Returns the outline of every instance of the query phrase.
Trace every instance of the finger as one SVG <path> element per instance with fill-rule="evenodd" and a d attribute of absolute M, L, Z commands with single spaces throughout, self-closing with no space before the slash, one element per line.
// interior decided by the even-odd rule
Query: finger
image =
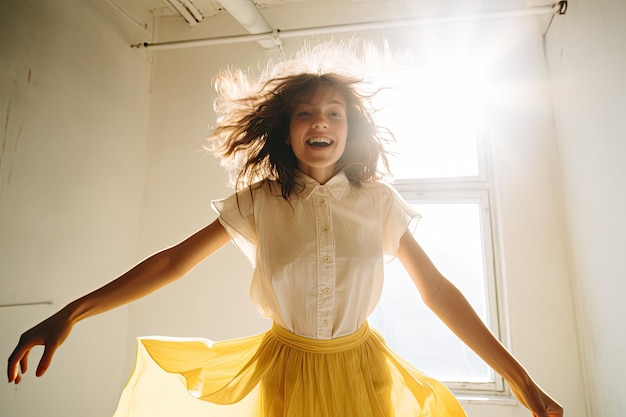
<path fill-rule="evenodd" d="M 9 383 L 15 380 L 16 376 L 15 367 L 12 362 L 10 356 L 8 361 L 7 368 L 7 375 L 8 381 Z"/>
<path fill-rule="evenodd" d="M 18 365 L 24 356 L 27 355 L 28 349 L 24 349 L 19 343 L 17 346 L 9 357 L 8 361 L 7 370 L 7 375 L 10 382 L 15 380 L 18 376 Z"/>
<path fill-rule="evenodd" d="M 54 347 L 50 346 L 46 346 L 43 354 L 36 371 L 36 376 L 38 377 L 43 375 L 47 370 L 52 360 L 52 358 L 56 350 L 56 346 Z"/>
<path fill-rule="evenodd" d="M 28 367 L 28 359 L 30 352 L 30 350 L 29 350 L 25 352 L 21 360 L 20 361 L 20 365 L 21 373 L 25 373 L 27 371 Z"/>

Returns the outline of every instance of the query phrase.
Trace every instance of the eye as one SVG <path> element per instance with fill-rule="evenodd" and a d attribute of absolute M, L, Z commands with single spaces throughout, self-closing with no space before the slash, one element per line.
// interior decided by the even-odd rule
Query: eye
<path fill-rule="evenodd" d="M 343 117 L 343 113 L 339 111 L 332 111 L 328 114 L 332 117 L 339 118 Z"/>
<path fill-rule="evenodd" d="M 302 110 L 294 112 L 294 116 L 297 117 L 306 117 L 311 115 L 311 113 L 309 111 Z"/>

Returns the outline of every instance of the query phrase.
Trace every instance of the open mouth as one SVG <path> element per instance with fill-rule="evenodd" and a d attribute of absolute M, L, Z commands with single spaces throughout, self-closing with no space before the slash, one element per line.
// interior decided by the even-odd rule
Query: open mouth
<path fill-rule="evenodd" d="M 306 140 L 306 144 L 315 147 L 320 147 L 320 148 L 329 146 L 333 144 L 335 142 L 331 139 L 326 137 L 314 137 Z"/>

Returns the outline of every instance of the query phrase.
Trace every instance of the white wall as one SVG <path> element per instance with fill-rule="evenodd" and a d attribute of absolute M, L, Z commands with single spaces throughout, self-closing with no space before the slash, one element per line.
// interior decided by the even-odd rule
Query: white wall
<path fill-rule="evenodd" d="M 62 307 L 69 301 L 103 284 L 136 261 L 138 221 L 146 169 L 150 66 L 144 54 L 128 47 L 129 43 L 144 40 L 149 34 L 123 16 L 106 1 L 0 1 L 0 304 L 52 301 L 53 305 L 0 308 L 0 357 L 6 360 L 22 332 Z M 38 379 L 32 375 L 41 351 L 31 354 L 31 368 L 19 388 L 0 383 L 0 416 L 110 416 L 128 374 L 122 371 L 126 334 L 126 309 L 121 309 L 77 326 L 69 340 L 58 352 L 46 377 Z"/>
<path fill-rule="evenodd" d="M 592 416 L 619 417 L 626 415 L 626 397 L 624 393 L 624 376 L 626 372 L 626 333 L 624 329 L 624 293 L 626 289 L 626 275 L 623 263 L 626 252 L 626 132 L 626 24 L 626 3 L 618 0 L 608 1 L 571 0 L 567 15 L 555 22 L 547 40 L 548 59 L 553 86 L 555 117 L 558 142 L 563 171 L 564 198 L 567 209 L 567 222 L 580 330 L 580 341 L 583 348 L 585 367 L 588 377 Z"/>
<path fill-rule="evenodd" d="M 587 416 L 579 351 L 576 344 L 577 334 L 562 219 L 563 206 L 561 199 L 560 166 L 557 154 L 549 85 L 538 26 L 524 25 L 519 20 L 506 26 L 511 37 L 507 52 L 499 57 L 490 69 L 494 89 L 486 107 L 486 116 L 493 153 L 492 158 L 496 190 L 498 225 L 497 238 L 501 252 L 501 274 L 504 280 L 503 289 L 508 309 L 509 345 L 515 355 L 541 385 L 563 405 L 568 416 Z M 527 415 L 526 411 L 518 408 L 507 411 L 520 416 Z"/>

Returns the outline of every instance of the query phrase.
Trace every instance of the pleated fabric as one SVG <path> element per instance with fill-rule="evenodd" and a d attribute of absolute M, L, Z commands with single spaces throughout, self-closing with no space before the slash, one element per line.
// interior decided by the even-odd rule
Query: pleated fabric
<path fill-rule="evenodd" d="M 411 416 L 432 417 L 462 417 L 466 415 L 458 401 L 442 383 L 423 374 L 392 351 L 377 332 L 366 324 L 352 335 L 329 340 L 320 340 L 301 337 L 275 324 L 270 330 L 260 335 L 214 343 L 201 339 L 161 338 L 139 338 L 135 368 L 121 398 L 114 417 L 315 417 L 407 417 Z"/>

